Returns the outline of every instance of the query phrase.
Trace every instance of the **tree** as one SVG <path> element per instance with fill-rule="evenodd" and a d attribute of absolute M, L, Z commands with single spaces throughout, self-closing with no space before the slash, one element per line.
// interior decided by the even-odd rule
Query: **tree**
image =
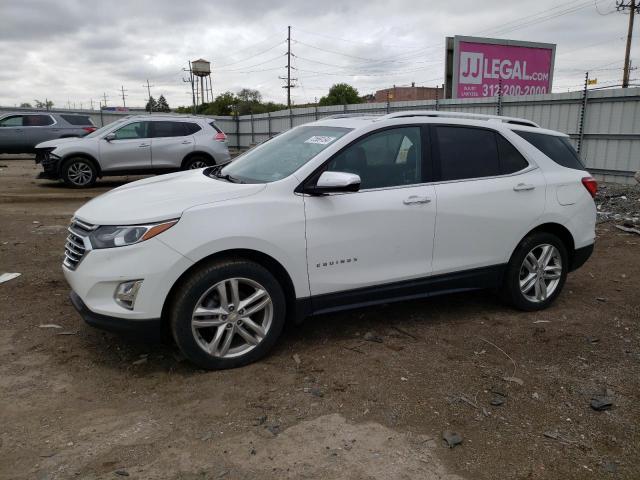
<path fill-rule="evenodd" d="M 355 104 L 363 102 L 359 95 L 357 89 L 345 83 L 339 83 L 333 85 L 326 96 L 322 97 L 319 102 L 320 106 L 340 105 L 349 104 Z"/>
<path fill-rule="evenodd" d="M 22 103 L 20 105 L 21 108 L 32 108 L 32 105 L 30 103 L 26 102 Z"/>
<path fill-rule="evenodd" d="M 53 101 L 47 100 L 43 102 L 35 98 L 34 103 L 35 101 L 36 108 L 44 109 L 48 110 L 53 107 L 54 103 Z"/>
<path fill-rule="evenodd" d="M 256 103 L 258 104 L 262 102 L 262 97 L 261 93 L 257 90 L 247 88 L 243 88 L 238 92 L 237 96 L 239 103 Z"/>
<path fill-rule="evenodd" d="M 157 102 L 157 106 L 156 110 L 159 112 L 169 112 L 171 111 L 169 106 L 164 96 L 161 94 Z"/>
<path fill-rule="evenodd" d="M 157 111 L 157 103 L 153 96 L 150 96 L 150 97 L 145 107 L 145 109 L 148 113 L 149 112 Z"/>

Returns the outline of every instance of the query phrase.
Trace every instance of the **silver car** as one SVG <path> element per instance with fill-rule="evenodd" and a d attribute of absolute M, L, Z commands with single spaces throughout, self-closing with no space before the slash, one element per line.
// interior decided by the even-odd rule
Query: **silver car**
<path fill-rule="evenodd" d="M 36 145 L 46 140 L 74 137 L 81 137 L 97 130 L 89 115 L 67 113 L 39 112 L 27 113 L 22 112 L 5 114 L 0 116 L 0 153 L 32 153 Z"/>
<path fill-rule="evenodd" d="M 38 178 L 61 179 L 69 186 L 77 188 L 88 187 L 94 184 L 97 178 L 105 176 L 137 174 L 164 173 L 170 171 L 200 168 L 228 162 L 230 158 L 226 135 L 216 126 L 214 118 L 168 115 L 141 115 L 127 117 L 104 127 L 80 139 L 65 139 L 43 142 L 36 146 L 36 163 L 42 164 L 43 171 Z"/>

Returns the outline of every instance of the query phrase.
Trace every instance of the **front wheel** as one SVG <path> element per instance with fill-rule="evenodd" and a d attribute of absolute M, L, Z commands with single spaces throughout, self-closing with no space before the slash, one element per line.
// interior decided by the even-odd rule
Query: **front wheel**
<path fill-rule="evenodd" d="M 286 310 L 286 302 L 281 286 L 268 270 L 258 264 L 240 259 L 213 262 L 196 271 L 182 284 L 170 310 L 170 320 L 174 339 L 186 358 L 202 368 L 214 370 L 238 367 L 255 361 L 266 355 L 276 342 L 284 326 Z"/>
<path fill-rule="evenodd" d="M 97 170 L 91 161 L 82 157 L 74 157 L 63 162 L 61 169 L 61 177 L 65 184 L 74 188 L 86 188 L 91 186 L 96 182 L 97 176 Z"/>
<path fill-rule="evenodd" d="M 541 232 L 527 236 L 516 249 L 508 265 L 504 280 L 503 291 L 505 299 L 516 308 L 527 311 L 541 310 L 548 307 L 559 295 L 565 283 L 569 265 L 568 254 L 565 246 L 559 238 L 552 234 Z"/>

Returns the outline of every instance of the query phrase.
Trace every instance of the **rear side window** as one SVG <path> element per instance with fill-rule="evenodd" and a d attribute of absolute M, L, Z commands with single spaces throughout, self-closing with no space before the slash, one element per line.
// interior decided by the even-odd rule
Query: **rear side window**
<path fill-rule="evenodd" d="M 183 122 L 184 135 L 191 135 L 201 130 L 200 126 L 194 123 L 189 123 Z"/>
<path fill-rule="evenodd" d="M 502 174 L 509 174 L 517 172 L 524 169 L 528 166 L 528 163 L 519 151 L 507 140 L 499 134 L 496 134 L 496 139 L 498 147 L 501 171 Z"/>
<path fill-rule="evenodd" d="M 210 126 L 215 129 L 218 133 L 223 133 L 221 129 L 214 123 L 216 122 L 210 122 Z"/>
<path fill-rule="evenodd" d="M 61 117 L 67 122 L 72 125 L 77 126 L 94 126 L 93 122 L 91 121 L 90 117 L 81 115 L 66 115 L 62 114 Z"/>
<path fill-rule="evenodd" d="M 567 138 L 563 137 L 539 133 L 520 131 L 513 131 L 526 140 L 543 153 L 559 165 L 569 168 L 580 170 L 586 170 L 580 159 L 577 153 Z"/>
<path fill-rule="evenodd" d="M 440 161 L 440 177 L 443 181 L 494 176 L 501 174 L 498 150 L 494 132 L 490 130 L 464 127 L 436 126 L 434 129 Z"/>

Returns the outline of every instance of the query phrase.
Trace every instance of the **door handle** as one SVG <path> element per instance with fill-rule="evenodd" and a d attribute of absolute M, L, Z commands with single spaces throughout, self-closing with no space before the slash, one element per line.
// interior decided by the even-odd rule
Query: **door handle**
<path fill-rule="evenodd" d="M 181 143 L 185 145 L 193 143 L 190 141 L 182 141 Z"/>
<path fill-rule="evenodd" d="M 421 204 L 426 204 L 431 202 L 431 198 L 425 196 L 421 196 L 413 195 L 403 200 L 404 205 Z"/>
<path fill-rule="evenodd" d="M 514 192 L 515 191 L 528 191 L 533 190 L 535 189 L 535 185 L 522 183 L 520 183 L 513 187 Z"/>
<path fill-rule="evenodd" d="M 149 144 L 140 144 L 138 147 L 141 148 L 148 147 L 151 145 Z"/>

